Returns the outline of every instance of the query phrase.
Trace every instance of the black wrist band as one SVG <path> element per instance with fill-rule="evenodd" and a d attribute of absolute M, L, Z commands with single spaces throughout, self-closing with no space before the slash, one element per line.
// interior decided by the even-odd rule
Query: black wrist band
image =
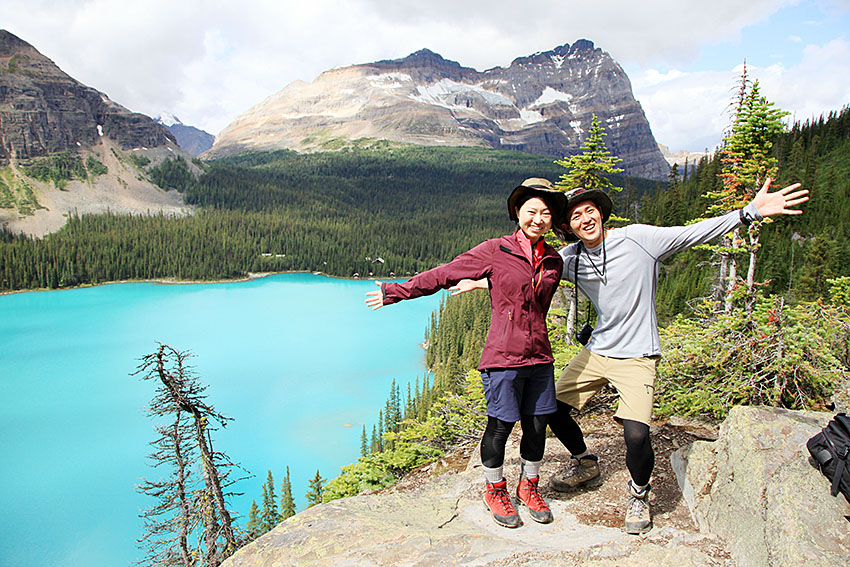
<path fill-rule="evenodd" d="M 749 226 L 755 219 L 751 216 L 747 214 L 743 208 L 739 210 L 739 216 L 741 223 L 747 226 Z"/>

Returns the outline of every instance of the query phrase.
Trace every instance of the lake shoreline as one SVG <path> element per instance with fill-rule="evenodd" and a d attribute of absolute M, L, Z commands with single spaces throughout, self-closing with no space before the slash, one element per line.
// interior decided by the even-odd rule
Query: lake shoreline
<path fill-rule="evenodd" d="M 0 296 L 32 292 L 55 291 L 79 289 L 109 285 L 129 283 L 155 283 L 165 285 L 217 284 L 222 283 L 236 283 L 256 280 L 271 276 L 285 274 L 313 274 L 335 279 L 355 281 L 374 281 L 378 279 L 373 277 L 354 277 L 338 276 L 321 272 L 313 272 L 305 270 L 298 271 L 262 272 L 249 272 L 247 276 L 229 279 L 201 280 L 180 280 L 169 278 L 160 278 L 131 280 L 133 279 L 111 281 L 73 286 L 54 288 L 37 288 L 14 290 L 0 291 Z M 387 281 L 401 279 L 397 277 L 393 278 L 380 278 Z"/>

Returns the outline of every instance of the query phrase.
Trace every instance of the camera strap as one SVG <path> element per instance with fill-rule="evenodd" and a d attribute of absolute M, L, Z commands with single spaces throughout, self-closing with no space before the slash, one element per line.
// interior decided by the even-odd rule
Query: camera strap
<path fill-rule="evenodd" d="M 574 298 L 575 302 L 574 325 L 577 329 L 578 305 L 578 267 L 583 244 L 580 240 L 577 245 L 577 246 L 574 264 Z M 590 310 L 586 309 L 586 324 L 590 324 Z"/>

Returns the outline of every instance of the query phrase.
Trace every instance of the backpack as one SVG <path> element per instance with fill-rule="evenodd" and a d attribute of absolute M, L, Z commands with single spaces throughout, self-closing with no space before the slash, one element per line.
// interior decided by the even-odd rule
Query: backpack
<path fill-rule="evenodd" d="M 839 413 L 818 433 L 809 439 L 806 444 L 808 450 L 812 457 L 811 462 L 832 482 L 831 489 L 832 496 L 836 496 L 839 491 L 844 495 L 848 502 L 850 502 L 850 417 L 843 413 Z"/>

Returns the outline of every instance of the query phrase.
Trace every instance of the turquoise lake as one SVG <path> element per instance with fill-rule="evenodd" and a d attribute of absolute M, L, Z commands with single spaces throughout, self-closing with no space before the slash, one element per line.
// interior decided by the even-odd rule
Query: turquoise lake
<path fill-rule="evenodd" d="M 156 351 L 158 341 L 196 356 L 189 361 L 207 387 L 207 401 L 234 421 L 213 433 L 214 446 L 254 475 L 232 488 L 245 495 L 231 498 L 231 506 L 243 526 L 252 500 L 259 504 L 268 469 L 273 471 L 277 491 L 288 465 L 299 512 L 306 506 L 304 495 L 317 469 L 326 480 L 338 476 L 340 467 L 358 459 L 362 426 L 370 433 L 396 379 L 406 397 L 406 385 L 425 375 L 423 340 L 432 312 L 439 307 L 440 294 L 372 311 L 364 305 L 365 292 L 376 288 L 374 282 L 335 279 L 309 274 L 283 274 L 243 282 L 176 285 L 129 283 L 59 291 L 31 292 L 0 296 L 0 438 L 3 452 L 0 467 L 0 566 L 127 566 L 142 558 L 135 541 L 143 535 L 139 512 L 155 503 L 135 490 L 141 479 L 155 480 L 166 473 L 150 466 L 147 457 L 156 434 L 145 409 L 154 394 L 154 384 L 132 375 L 143 356 Z"/>

